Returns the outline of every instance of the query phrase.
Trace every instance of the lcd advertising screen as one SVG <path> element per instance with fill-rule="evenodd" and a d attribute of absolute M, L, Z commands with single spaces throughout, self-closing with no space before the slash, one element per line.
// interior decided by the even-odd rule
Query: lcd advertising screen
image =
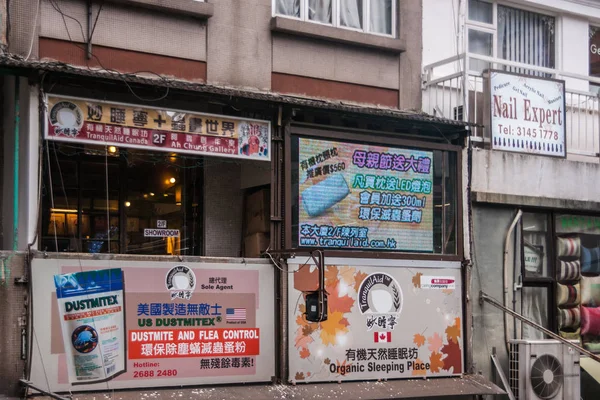
<path fill-rule="evenodd" d="M 309 247 L 366 250 L 433 252 L 433 152 L 428 151 L 321 140 L 309 138 L 298 138 L 298 247 Z"/>

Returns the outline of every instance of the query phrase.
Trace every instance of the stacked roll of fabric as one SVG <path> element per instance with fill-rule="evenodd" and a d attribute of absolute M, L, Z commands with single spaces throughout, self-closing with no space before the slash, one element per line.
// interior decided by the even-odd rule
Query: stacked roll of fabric
<path fill-rule="evenodd" d="M 586 241 L 586 246 L 582 245 L 580 262 L 582 275 L 580 280 L 581 294 L 581 332 L 584 347 L 591 351 L 600 352 L 600 247 L 597 240 Z"/>
<path fill-rule="evenodd" d="M 581 321 L 582 317 L 580 308 L 582 292 L 580 284 L 581 274 L 581 242 L 579 237 L 559 237 L 556 246 L 558 258 L 557 269 L 556 273 L 558 282 L 556 295 L 558 310 L 557 314 L 558 320 L 559 332 L 561 336 L 570 340 L 581 340 Z"/>

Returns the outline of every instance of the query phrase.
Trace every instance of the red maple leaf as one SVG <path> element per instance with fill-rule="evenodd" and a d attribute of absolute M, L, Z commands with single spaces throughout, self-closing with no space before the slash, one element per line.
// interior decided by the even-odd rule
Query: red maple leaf
<path fill-rule="evenodd" d="M 303 292 L 307 292 L 314 291 L 318 289 L 319 281 L 319 277 L 318 270 L 314 269 L 311 273 L 309 264 L 304 266 L 300 266 L 298 272 L 294 273 L 294 288 L 299 291 Z"/>
<path fill-rule="evenodd" d="M 443 360 L 444 365 L 443 370 L 449 371 L 453 367 L 453 374 L 458 374 L 462 372 L 462 362 L 461 357 L 462 353 L 460 347 L 458 343 L 452 340 L 451 340 L 441 350 L 443 354 L 446 354 L 446 356 Z"/>

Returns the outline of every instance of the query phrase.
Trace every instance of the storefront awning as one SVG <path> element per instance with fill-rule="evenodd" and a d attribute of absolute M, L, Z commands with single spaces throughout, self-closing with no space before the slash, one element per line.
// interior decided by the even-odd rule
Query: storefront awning
<path fill-rule="evenodd" d="M 295 386 L 285 385 L 246 385 L 219 387 L 207 387 L 183 389 L 161 389 L 145 391 L 124 391 L 113 397 L 123 400 L 136 400 L 147 397 L 156 400 L 176 398 L 180 400 L 203 399 L 209 400 L 218 399 L 284 399 L 294 398 L 307 400 L 312 399 L 321 399 L 326 395 L 331 398 L 343 398 L 347 400 L 360 399 L 367 400 L 388 399 L 424 398 L 455 396 L 494 395 L 505 394 L 500 388 L 480 375 L 466 375 L 461 378 L 449 378 L 406 380 L 399 380 L 383 382 L 349 382 L 341 384 L 332 383 L 322 384 L 299 384 Z M 98 393 L 91 394 L 76 394 L 72 395 L 72 400 L 92 400 L 98 398 Z"/>
<path fill-rule="evenodd" d="M 390 118 L 394 119 L 410 121 L 416 125 L 429 124 L 435 124 L 438 130 L 445 131 L 459 131 L 475 124 L 462 121 L 432 116 L 422 112 L 411 110 L 403 110 L 381 106 L 318 98 L 296 95 L 288 95 L 256 89 L 238 88 L 189 81 L 168 77 L 158 78 L 154 76 L 124 73 L 76 66 L 54 61 L 26 61 L 21 58 L 6 54 L 0 56 L 0 68 L 23 70 L 33 70 L 60 73 L 93 78 L 125 81 L 135 84 L 154 86 L 215 95 L 228 96 L 308 108 L 329 110 Z"/>

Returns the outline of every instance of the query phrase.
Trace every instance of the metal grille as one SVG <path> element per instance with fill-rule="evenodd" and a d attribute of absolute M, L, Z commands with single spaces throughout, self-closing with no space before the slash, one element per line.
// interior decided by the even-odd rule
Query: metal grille
<path fill-rule="evenodd" d="M 517 400 L 520 398 L 519 393 L 519 344 L 511 343 L 509 349 L 509 384 L 512 391 L 514 395 Z"/>

